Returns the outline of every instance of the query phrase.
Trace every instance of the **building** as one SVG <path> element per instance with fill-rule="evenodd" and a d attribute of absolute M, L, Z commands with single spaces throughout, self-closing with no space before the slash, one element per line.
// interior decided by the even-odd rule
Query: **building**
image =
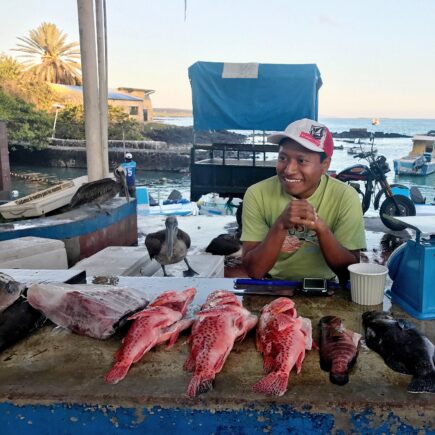
<path fill-rule="evenodd" d="M 122 87 L 115 90 L 109 90 L 108 95 L 108 104 L 115 107 L 120 107 L 132 118 L 141 123 L 152 121 L 153 117 L 153 110 L 150 95 L 156 91 L 143 89 Z M 53 90 L 60 95 L 64 103 L 76 105 L 83 104 L 83 86 L 55 84 L 50 84 Z"/>

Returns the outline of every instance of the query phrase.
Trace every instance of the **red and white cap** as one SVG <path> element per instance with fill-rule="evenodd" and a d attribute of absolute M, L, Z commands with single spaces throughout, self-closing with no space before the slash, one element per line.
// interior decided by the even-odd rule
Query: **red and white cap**
<path fill-rule="evenodd" d="M 288 138 L 293 140 L 302 146 L 314 152 L 324 152 L 328 157 L 332 156 L 334 148 L 333 138 L 328 128 L 324 125 L 312 120 L 305 118 L 294 122 L 287 126 L 284 132 L 274 134 L 268 137 L 268 141 L 272 143 L 279 144 L 284 139 Z"/>

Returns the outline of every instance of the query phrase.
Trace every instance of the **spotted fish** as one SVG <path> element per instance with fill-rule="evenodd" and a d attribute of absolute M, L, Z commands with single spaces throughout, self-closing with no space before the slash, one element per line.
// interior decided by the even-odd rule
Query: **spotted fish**
<path fill-rule="evenodd" d="M 190 346 L 190 352 L 183 368 L 193 374 L 187 389 L 188 396 L 192 398 L 198 394 L 208 392 L 213 386 L 213 381 L 217 373 L 221 371 L 227 358 L 233 347 L 236 340 L 243 340 L 249 330 L 256 326 L 258 318 L 243 307 L 241 303 L 234 294 L 224 291 L 216 291 L 209 295 L 205 303 L 196 315 L 191 334 L 188 341 Z"/>
<path fill-rule="evenodd" d="M 275 300 L 263 308 L 257 329 L 256 344 L 257 350 L 263 354 L 263 366 L 266 376 L 259 381 L 252 387 L 253 391 L 263 394 L 281 396 L 286 392 L 290 373 L 295 365 L 297 374 L 301 372 L 302 365 L 305 355 L 305 351 L 311 349 L 312 343 L 311 321 L 297 316 L 293 300 L 282 297 Z"/>

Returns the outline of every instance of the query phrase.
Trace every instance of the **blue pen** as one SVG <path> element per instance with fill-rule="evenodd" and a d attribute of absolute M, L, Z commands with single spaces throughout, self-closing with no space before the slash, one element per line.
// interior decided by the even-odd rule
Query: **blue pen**
<path fill-rule="evenodd" d="M 235 285 L 255 285 L 278 286 L 287 286 L 298 287 L 302 286 L 302 282 L 300 281 L 295 281 L 273 280 L 268 280 L 246 279 L 235 279 L 234 282 Z"/>

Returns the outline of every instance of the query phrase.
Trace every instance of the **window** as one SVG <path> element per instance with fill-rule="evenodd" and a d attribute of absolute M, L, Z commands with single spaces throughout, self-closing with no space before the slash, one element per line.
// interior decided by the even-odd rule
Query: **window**
<path fill-rule="evenodd" d="M 130 115 L 138 115 L 138 106 L 131 106 L 130 109 Z"/>

